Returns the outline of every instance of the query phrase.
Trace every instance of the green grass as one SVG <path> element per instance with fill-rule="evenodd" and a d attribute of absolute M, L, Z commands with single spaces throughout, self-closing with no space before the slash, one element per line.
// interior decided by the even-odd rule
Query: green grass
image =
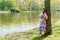
<path fill-rule="evenodd" d="M 60 37 L 60 35 L 56 33 L 53 33 L 54 37 L 54 39 L 52 35 L 51 37 L 50 35 L 46 37 L 39 37 L 38 34 L 38 29 L 36 28 L 34 29 L 29 31 L 23 32 L 16 32 L 8 34 L 4 36 L 0 36 L 0 40 L 58 40 Z"/>

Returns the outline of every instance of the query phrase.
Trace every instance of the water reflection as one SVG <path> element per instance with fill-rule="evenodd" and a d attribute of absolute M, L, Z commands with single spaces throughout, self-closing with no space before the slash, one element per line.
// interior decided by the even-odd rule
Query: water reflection
<path fill-rule="evenodd" d="M 0 25 L 11 25 L 24 23 L 28 23 L 32 24 L 40 22 L 39 21 L 39 15 L 38 17 L 39 13 L 40 12 L 24 12 L 20 13 L 11 13 L 3 14 L 5 13 L 0 14 Z"/>

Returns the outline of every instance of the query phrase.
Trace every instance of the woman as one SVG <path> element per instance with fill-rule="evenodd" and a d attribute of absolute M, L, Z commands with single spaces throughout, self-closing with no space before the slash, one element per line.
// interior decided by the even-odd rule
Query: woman
<path fill-rule="evenodd" d="M 39 36 L 43 35 L 42 34 L 43 31 L 45 34 L 46 30 L 46 21 L 48 18 L 47 14 L 46 13 L 44 8 L 43 8 L 39 16 L 40 16 L 40 20 L 39 31 Z"/>

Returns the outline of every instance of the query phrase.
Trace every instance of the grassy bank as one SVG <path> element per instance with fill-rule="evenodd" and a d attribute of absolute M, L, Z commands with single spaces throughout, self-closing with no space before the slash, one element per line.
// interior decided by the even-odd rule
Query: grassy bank
<path fill-rule="evenodd" d="M 60 36 L 58 33 L 52 33 L 54 34 L 50 36 L 50 35 L 45 38 L 43 37 L 39 37 L 38 34 L 38 29 L 36 28 L 34 29 L 29 31 L 23 32 L 16 32 L 8 34 L 4 36 L 0 36 L 0 40 L 59 40 Z"/>

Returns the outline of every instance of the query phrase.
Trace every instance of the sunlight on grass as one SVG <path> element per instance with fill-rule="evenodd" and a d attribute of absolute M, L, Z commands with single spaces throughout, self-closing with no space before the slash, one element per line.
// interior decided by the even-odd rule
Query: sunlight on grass
<path fill-rule="evenodd" d="M 23 32 L 16 32 L 8 34 L 4 36 L 0 36 L 0 40 L 7 40 L 11 39 L 12 40 L 17 40 L 15 39 L 20 40 L 58 40 L 59 38 L 58 34 L 59 36 L 59 34 L 54 33 L 54 39 L 52 36 L 48 36 L 44 38 L 42 37 L 41 39 L 38 35 L 38 30 L 36 29 L 34 29 L 29 31 Z"/>

